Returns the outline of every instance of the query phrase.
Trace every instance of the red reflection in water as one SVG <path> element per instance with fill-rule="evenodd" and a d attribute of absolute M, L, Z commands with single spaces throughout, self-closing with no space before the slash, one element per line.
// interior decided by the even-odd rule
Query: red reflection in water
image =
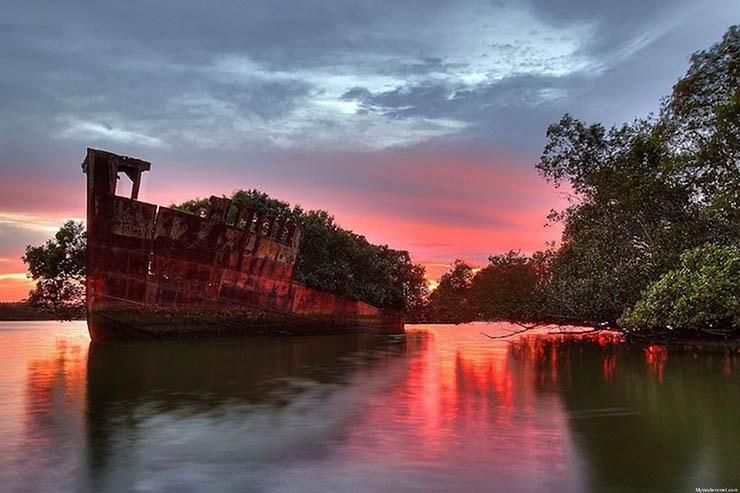
<path fill-rule="evenodd" d="M 657 345 L 651 345 L 643 350 L 646 361 L 651 372 L 657 375 L 659 384 L 662 384 L 664 379 L 664 369 L 668 356 L 667 350 L 665 347 Z"/>
<path fill-rule="evenodd" d="M 464 326 L 427 326 L 407 327 L 409 344 L 422 341 L 405 370 L 405 375 L 389 392 L 376 396 L 368 405 L 368 412 L 362 424 L 353 428 L 347 446 L 350 453 L 360 454 L 368 461 L 408 463 L 411 456 L 418 461 L 417 465 L 442 461 L 455 469 L 480 479 L 490 478 L 504 488 L 508 478 L 528 478 L 529 485 L 516 484 L 517 489 L 547 489 L 555 484 L 577 489 L 582 485 L 574 484 L 573 467 L 578 461 L 569 431 L 568 418 L 558 393 L 544 390 L 560 382 L 563 375 L 560 370 L 568 361 L 560 361 L 564 354 L 553 342 L 553 336 L 543 338 L 539 336 L 494 341 L 481 336 L 475 324 Z M 496 329 L 514 331 L 516 327 L 497 323 Z M 377 451 L 382 451 L 382 457 L 376 457 Z"/>
<path fill-rule="evenodd" d="M 55 336 L 49 337 L 50 322 L 12 322 L 4 324 L 0 333 L 3 343 L 0 347 L 0 387 L 3 397 L 0 408 L 0 442 L 4 447 L 5 457 L 15 463 L 5 464 L 0 456 L 0 469 L 4 468 L 29 481 L 43 477 L 45 481 L 33 483 L 37 489 L 70 490 L 69 473 L 81 467 L 80 452 L 84 447 L 84 422 L 86 369 L 89 340 L 84 324 L 76 322 L 63 325 Z"/>
<path fill-rule="evenodd" d="M 129 489 L 134 476 L 144 485 L 167 485 L 203 466 L 201 480 L 211 487 L 230 470 L 252 481 L 262 468 L 268 485 L 277 477 L 292 475 L 307 486 L 306 475 L 330 482 L 344 477 L 346 491 L 359 484 L 391 490 L 393 484 L 421 490 L 458 490 L 464 484 L 468 490 L 531 491 L 599 491 L 590 481 L 603 465 L 614 471 L 631 470 L 634 449 L 673 443 L 675 426 L 651 426 L 669 416 L 693 416 L 711 421 L 713 415 L 685 412 L 694 401 L 682 390 L 684 381 L 696 386 L 711 382 L 694 376 L 730 375 L 738 367 L 736 354 L 672 354 L 668 365 L 666 348 L 610 345 L 621 338 L 613 333 L 572 336 L 536 334 L 505 340 L 489 340 L 479 333 L 504 334 L 518 328 L 504 324 L 410 327 L 408 337 L 380 337 L 367 353 L 362 342 L 353 347 L 352 357 L 332 346 L 331 339 L 284 340 L 286 345 L 272 348 L 284 363 L 250 361 L 250 373 L 219 352 L 211 359 L 209 345 L 171 353 L 168 345 L 146 347 L 149 357 L 132 361 L 130 352 L 98 351 L 98 363 L 87 366 L 88 337 L 84 324 L 71 331 L 66 325 L 43 331 L 7 331 L 0 346 L 0 468 L 0 484 L 32 484 L 36 488 L 9 488 L 20 490 L 97 490 L 85 482 L 87 476 L 124 481 L 119 489 Z M 269 399 L 269 388 L 294 379 L 302 388 L 295 394 L 283 386 L 285 402 L 278 404 Z M 618 431 L 622 419 L 645 427 L 650 434 L 630 438 Z M 232 387 L 241 379 L 265 379 L 265 395 L 259 387 Z M 201 385 L 185 385 L 177 370 L 186 367 Z M 142 378 L 127 379 L 119 368 L 141 367 Z M 105 385 L 96 387 L 86 384 L 88 367 L 92 377 Z M 655 374 L 662 383 L 664 367 L 667 381 L 682 385 L 654 385 Z M 160 361 L 158 351 L 185 359 Z M 200 402 L 188 392 L 193 389 L 209 395 Z M 317 370 L 316 379 L 299 369 L 312 366 Z M 625 439 L 623 450 L 608 443 Z M 735 392 L 723 377 L 720 388 Z"/>
<path fill-rule="evenodd" d="M 87 364 L 87 341 L 82 345 L 66 339 L 58 339 L 46 348 L 47 354 L 34 354 L 28 364 L 26 399 L 27 433 L 48 439 L 49 433 L 37 433 L 46 427 L 53 426 L 55 421 L 64 419 L 69 413 L 70 408 L 84 408 L 86 368 Z"/>
<path fill-rule="evenodd" d="M 603 361 L 603 369 L 604 377 L 605 381 L 609 381 L 613 380 L 616 372 L 616 356 L 613 354 L 606 356 Z"/>
<path fill-rule="evenodd" d="M 725 354 L 723 363 L 722 367 L 722 371 L 723 375 L 728 377 L 734 374 L 734 369 L 737 365 L 737 358 L 736 354 L 731 354 L 727 353 L 729 354 Z M 740 350 L 737 351 L 740 352 Z"/>

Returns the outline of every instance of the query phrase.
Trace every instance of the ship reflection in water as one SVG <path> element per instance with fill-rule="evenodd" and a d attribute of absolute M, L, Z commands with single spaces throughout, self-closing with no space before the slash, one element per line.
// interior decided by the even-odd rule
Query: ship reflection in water
<path fill-rule="evenodd" d="M 449 490 L 577 491 L 610 489 L 642 491 L 646 489 L 692 491 L 698 487 L 737 487 L 740 483 L 740 420 L 740 382 L 737 353 L 674 351 L 659 347 L 627 347 L 604 336 L 581 338 L 539 335 L 492 341 L 479 333 L 505 333 L 511 325 L 409 326 L 407 336 L 352 334 L 310 337 L 90 345 L 84 323 L 0 323 L 0 485 L 9 490 L 157 491 L 168 490 L 256 491 Z"/>

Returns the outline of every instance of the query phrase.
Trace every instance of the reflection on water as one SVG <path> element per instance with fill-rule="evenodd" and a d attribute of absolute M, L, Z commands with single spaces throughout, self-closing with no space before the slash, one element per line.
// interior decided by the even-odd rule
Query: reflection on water
<path fill-rule="evenodd" d="M 411 326 L 405 336 L 346 335 L 293 338 L 90 345 L 84 323 L 2 322 L 0 332 L 0 485 L 11 490 L 194 490 L 461 490 L 680 490 L 740 486 L 740 438 L 738 354 L 622 345 L 607 335 L 575 338 L 540 334 L 495 341 L 481 337 L 480 331 L 506 333 L 507 325 Z"/>

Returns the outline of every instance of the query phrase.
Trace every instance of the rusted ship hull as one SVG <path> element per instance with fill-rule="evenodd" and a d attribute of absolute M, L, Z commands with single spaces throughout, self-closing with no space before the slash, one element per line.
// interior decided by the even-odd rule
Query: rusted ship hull
<path fill-rule="evenodd" d="M 137 200 L 141 173 L 150 169 L 148 162 L 90 149 L 83 165 L 88 181 L 87 311 L 90 336 L 95 341 L 142 339 L 173 339 L 207 337 L 261 335 L 291 335 L 363 330 L 403 332 L 403 319 L 397 313 L 314 289 L 292 280 L 293 268 L 298 251 L 300 233 L 294 226 L 243 208 L 227 199 L 211 197 L 209 210 L 201 217 Z M 126 173 L 133 181 L 131 198 L 115 196 L 118 173 Z"/>
<path fill-rule="evenodd" d="M 375 330 L 390 333 L 403 333 L 403 326 L 397 317 L 356 316 L 349 310 L 337 310 L 333 313 L 302 317 L 289 314 L 248 308 L 215 306 L 169 305 L 145 306 L 129 305 L 118 300 L 107 306 L 96 307 L 88 312 L 88 325 L 91 338 L 96 341 L 159 339 L 184 339 L 222 337 L 307 335 L 342 332 Z"/>

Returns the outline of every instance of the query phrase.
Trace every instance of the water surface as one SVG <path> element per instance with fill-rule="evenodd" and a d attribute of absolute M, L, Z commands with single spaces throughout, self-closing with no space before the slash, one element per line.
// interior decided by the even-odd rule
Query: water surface
<path fill-rule="evenodd" d="M 344 335 L 287 338 L 91 345 L 84 323 L 0 322 L 0 486 L 9 491 L 368 491 L 387 490 L 480 491 L 692 491 L 698 488 L 740 488 L 740 382 L 737 353 L 668 350 L 611 344 L 606 336 L 581 339 L 543 334 L 493 341 L 479 333 L 501 334 L 517 329 L 509 325 L 407 326 L 407 336 Z"/>

